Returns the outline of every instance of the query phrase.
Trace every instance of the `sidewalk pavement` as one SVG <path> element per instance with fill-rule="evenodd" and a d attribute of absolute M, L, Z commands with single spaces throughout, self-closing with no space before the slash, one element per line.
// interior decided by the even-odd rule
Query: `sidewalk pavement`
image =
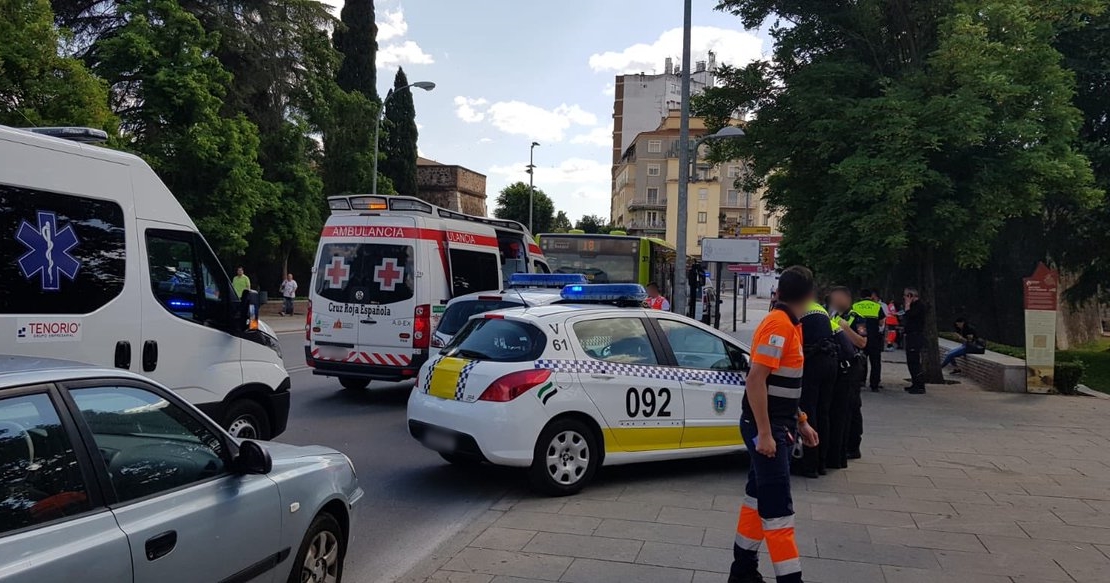
<path fill-rule="evenodd" d="M 798 542 L 807 583 L 1034 583 L 1106 581 L 1110 568 L 1110 423 L 1110 402 L 1091 398 L 986 392 L 967 382 L 929 387 L 926 396 L 903 393 L 904 364 L 884 363 L 884 392 L 863 392 L 865 423 L 863 458 L 820 479 L 793 479 Z M 438 583 L 619 582 L 725 582 L 747 465 L 744 455 L 708 459 L 604 468 L 592 486 L 573 498 L 540 498 L 519 485 L 466 529 L 436 551 L 402 581 Z M 515 472 L 505 472 L 506 480 L 525 481 Z M 763 572 L 771 572 L 766 555 L 762 556 Z M 469 471 L 496 471 L 486 466 Z M 457 479 L 470 479 L 461 469 Z"/>

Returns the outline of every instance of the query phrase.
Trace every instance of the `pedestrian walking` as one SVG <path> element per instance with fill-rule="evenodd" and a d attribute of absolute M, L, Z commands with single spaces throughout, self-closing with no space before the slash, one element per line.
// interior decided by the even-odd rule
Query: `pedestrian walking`
<path fill-rule="evenodd" d="M 852 295 L 847 287 L 836 287 L 831 290 L 829 298 L 832 320 L 839 330 L 837 336 L 840 363 L 830 408 L 830 424 L 826 464 L 827 468 L 842 469 L 847 467 L 848 460 L 860 457 L 859 444 L 854 436 L 862 436 L 862 405 L 858 380 L 862 371 L 862 350 L 866 345 L 866 339 L 861 333 L 863 326 L 858 315 L 851 310 Z"/>
<path fill-rule="evenodd" d="M 294 312 L 294 301 L 298 285 L 292 273 L 288 273 L 285 280 L 282 281 L 280 289 L 283 299 L 283 307 L 282 314 L 292 316 Z"/>
<path fill-rule="evenodd" d="M 764 581 L 758 571 L 758 550 L 766 540 L 777 583 L 802 583 L 799 553 L 794 534 L 794 517 L 790 485 L 790 458 L 796 441 L 811 447 L 819 445 L 818 433 L 807 423 L 807 415 L 798 409 L 802 388 L 804 357 L 800 317 L 804 315 L 814 295 L 813 274 L 805 267 L 793 266 L 783 272 L 779 281 L 777 306 L 759 325 L 753 337 L 751 365 L 743 398 L 740 425 L 741 434 L 751 456 L 744 501 L 740 511 L 734 547 L 734 560 L 730 570 L 729 583 L 752 583 Z"/>
<path fill-rule="evenodd" d="M 904 310 L 903 321 L 905 340 L 907 366 L 912 384 L 904 389 L 911 394 L 926 394 L 922 359 L 925 346 L 925 320 L 927 308 L 918 291 L 914 288 L 905 288 L 904 293 Z"/>
<path fill-rule="evenodd" d="M 666 311 L 670 311 L 671 305 L 668 299 L 661 295 L 658 285 L 652 281 L 646 287 L 648 308 L 656 309 Z"/>
<path fill-rule="evenodd" d="M 942 369 L 954 364 L 956 358 L 964 356 L 968 354 L 983 354 L 985 351 L 985 340 L 981 338 L 975 328 L 970 325 L 964 317 L 958 317 L 954 323 L 954 329 L 961 343 L 961 345 L 949 351 L 945 356 L 941 364 Z M 958 374 L 961 372 L 958 368 L 954 368 L 952 372 Z"/>
<path fill-rule="evenodd" d="M 236 296 L 235 300 L 241 300 L 245 290 L 251 289 L 251 283 L 249 277 L 245 275 L 244 268 L 240 265 L 236 270 L 236 274 L 232 279 L 232 285 Z"/>
<path fill-rule="evenodd" d="M 817 447 L 806 447 L 802 458 L 795 461 L 794 469 L 796 474 L 811 478 L 826 474 L 827 443 L 825 438 L 829 433 L 831 407 L 839 360 L 834 330 L 839 330 L 831 321 L 828 313 L 822 305 L 813 301 L 801 319 L 804 357 L 802 394 L 800 408 L 807 415 L 809 423 L 822 438 Z"/>
<path fill-rule="evenodd" d="M 778 295 L 777 288 L 771 290 L 769 305 L 769 312 L 773 311 L 778 301 Z"/>
<path fill-rule="evenodd" d="M 866 358 L 864 362 L 861 377 L 861 383 L 866 380 L 872 392 L 879 392 L 881 385 L 881 371 L 882 355 L 884 346 L 882 330 L 885 315 L 882 303 L 876 290 L 868 289 L 860 291 L 862 299 L 853 304 L 852 310 L 861 317 L 865 327 L 867 341 L 864 351 Z"/>

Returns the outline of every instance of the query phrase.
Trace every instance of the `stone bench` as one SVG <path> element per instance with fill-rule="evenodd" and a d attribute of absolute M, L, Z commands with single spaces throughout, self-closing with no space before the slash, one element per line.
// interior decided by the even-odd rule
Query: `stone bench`
<path fill-rule="evenodd" d="M 956 364 L 965 376 L 975 381 L 983 387 L 993 391 L 1022 393 L 1027 392 L 1026 381 L 1026 364 L 1024 360 L 987 350 L 984 354 L 970 354 L 957 359 Z M 960 343 L 944 339 L 939 339 L 939 350 L 942 358 L 951 350 L 961 346 Z"/>

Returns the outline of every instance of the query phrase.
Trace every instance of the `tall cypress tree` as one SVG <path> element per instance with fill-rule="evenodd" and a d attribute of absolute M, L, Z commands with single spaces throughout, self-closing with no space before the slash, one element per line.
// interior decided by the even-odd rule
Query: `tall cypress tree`
<path fill-rule="evenodd" d="M 380 172 L 390 179 L 399 195 L 417 196 L 417 155 L 418 128 L 416 124 L 414 102 L 411 88 L 400 91 L 409 84 L 403 69 L 399 68 L 395 77 L 394 92 L 398 91 L 389 101 L 385 114 L 385 126 L 383 130 L 387 132 L 384 142 L 385 159 L 380 162 Z"/>
<path fill-rule="evenodd" d="M 337 75 L 337 82 L 343 90 L 351 92 L 356 91 L 375 101 L 379 100 L 376 91 L 376 53 L 378 48 L 376 38 L 377 30 L 373 0 L 345 0 L 344 6 L 341 12 L 341 25 L 335 31 L 333 37 L 334 46 L 344 57 Z"/>

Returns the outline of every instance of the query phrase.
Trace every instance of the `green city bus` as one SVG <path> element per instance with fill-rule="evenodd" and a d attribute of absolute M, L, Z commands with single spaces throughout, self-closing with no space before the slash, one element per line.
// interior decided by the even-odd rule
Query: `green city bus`
<path fill-rule="evenodd" d="M 660 239 L 627 235 L 620 231 L 609 234 L 588 234 L 573 231 L 569 233 L 546 233 L 538 236 L 539 244 L 553 273 L 583 273 L 591 283 L 637 283 L 645 286 L 651 282 L 657 283 L 664 296 L 673 297 L 673 288 L 676 251 L 673 246 Z"/>

